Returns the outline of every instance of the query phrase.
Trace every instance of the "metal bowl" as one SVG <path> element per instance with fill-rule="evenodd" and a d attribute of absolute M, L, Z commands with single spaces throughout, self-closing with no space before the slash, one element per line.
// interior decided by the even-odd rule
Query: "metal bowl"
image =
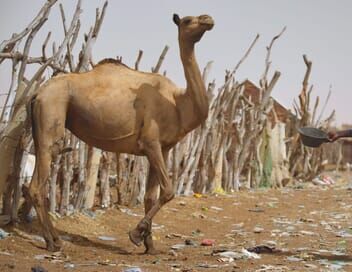
<path fill-rule="evenodd" d="M 298 133 L 299 131 L 302 142 L 305 146 L 312 147 L 318 147 L 323 143 L 329 142 L 330 141 L 328 137 L 327 133 L 319 129 L 311 127 L 301 127 L 303 128 L 298 128 Z"/>

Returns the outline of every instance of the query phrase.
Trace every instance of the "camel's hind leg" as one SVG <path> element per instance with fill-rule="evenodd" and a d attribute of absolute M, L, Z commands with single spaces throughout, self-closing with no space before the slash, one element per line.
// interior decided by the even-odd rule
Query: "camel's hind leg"
<path fill-rule="evenodd" d="M 46 242 L 47 249 L 51 251 L 57 251 L 62 247 L 57 233 L 49 217 L 48 210 L 48 206 L 46 201 L 47 197 L 47 192 L 46 187 L 50 172 L 52 159 L 60 150 L 62 144 L 64 133 L 65 115 L 59 109 L 48 106 L 45 102 L 39 100 L 33 103 L 32 117 L 33 125 L 33 136 L 35 145 L 36 159 L 36 163 L 34 173 L 28 190 L 30 201 L 36 210 L 39 222 L 42 229 L 44 238 Z"/>

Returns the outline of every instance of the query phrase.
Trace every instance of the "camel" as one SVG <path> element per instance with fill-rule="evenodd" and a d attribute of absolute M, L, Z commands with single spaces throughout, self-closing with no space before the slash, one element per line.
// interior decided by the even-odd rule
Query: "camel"
<path fill-rule="evenodd" d="M 83 73 L 72 73 L 59 75 L 50 79 L 40 87 L 37 93 L 31 100 L 29 107 L 32 123 L 32 132 L 35 146 L 36 162 L 32 180 L 27 190 L 28 198 L 36 210 L 48 251 L 57 251 L 61 249 L 62 244 L 54 227 L 50 220 L 45 202 L 45 185 L 49 176 L 52 158 L 62 150 L 65 127 L 87 144 L 107 151 L 146 156 L 150 164 L 144 201 L 145 216 L 129 234 L 129 239 L 139 247 L 143 242 L 145 246 L 145 253 L 153 254 L 157 253 L 152 240 L 152 220 L 161 207 L 174 198 L 173 185 L 169 178 L 165 163 L 169 150 L 187 134 L 205 121 L 208 115 L 208 101 L 205 86 L 195 56 L 195 45 L 201 38 L 205 32 L 212 29 L 214 25 L 213 19 L 208 14 L 195 17 L 187 16 L 182 19 L 175 13 L 172 18 L 178 29 L 178 37 L 181 57 L 187 84 L 186 89 L 180 89 L 169 79 L 158 74 L 136 71 L 123 64 L 110 59 L 100 62 L 90 71 Z"/>

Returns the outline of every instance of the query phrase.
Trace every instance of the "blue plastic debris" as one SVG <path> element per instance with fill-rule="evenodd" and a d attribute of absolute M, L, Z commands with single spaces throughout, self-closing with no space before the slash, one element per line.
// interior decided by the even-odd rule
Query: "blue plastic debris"
<path fill-rule="evenodd" d="M 142 272 L 142 269 L 138 267 L 132 267 L 130 268 L 129 268 L 123 271 L 124 272 Z"/>
<path fill-rule="evenodd" d="M 8 233 L 2 229 L 0 227 L 0 240 L 5 239 L 8 235 L 9 237 L 9 233 Z"/>

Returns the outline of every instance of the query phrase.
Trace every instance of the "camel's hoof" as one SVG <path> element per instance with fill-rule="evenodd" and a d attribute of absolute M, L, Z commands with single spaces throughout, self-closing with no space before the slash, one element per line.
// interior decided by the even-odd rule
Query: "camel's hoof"
<path fill-rule="evenodd" d="M 132 243 L 133 243 L 137 246 L 141 246 L 142 240 L 143 242 L 143 237 L 140 232 L 136 229 L 133 230 L 129 232 L 129 237 Z"/>
<path fill-rule="evenodd" d="M 53 244 L 49 245 L 47 245 L 46 249 L 51 252 L 59 252 L 61 250 L 61 246 Z"/>
<path fill-rule="evenodd" d="M 59 240 L 58 240 L 54 242 L 47 243 L 47 247 L 46 247 L 48 251 L 55 252 L 57 252 L 61 250 L 62 246 L 62 242 Z"/>
<path fill-rule="evenodd" d="M 153 255 L 158 255 L 164 253 L 160 250 L 158 250 L 153 247 L 149 248 L 146 248 L 146 251 L 145 249 L 144 254 Z"/>

